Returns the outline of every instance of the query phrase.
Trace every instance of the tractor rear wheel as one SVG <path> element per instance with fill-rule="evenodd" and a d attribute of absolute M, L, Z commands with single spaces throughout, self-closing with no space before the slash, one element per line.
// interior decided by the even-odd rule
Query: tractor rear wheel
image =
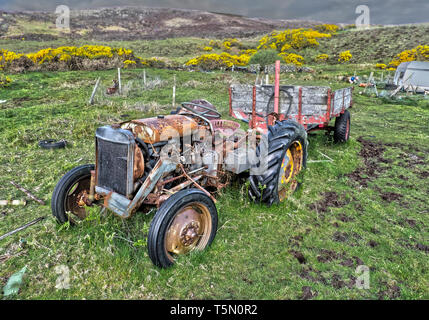
<path fill-rule="evenodd" d="M 350 128 L 350 112 L 346 109 L 343 114 L 336 118 L 335 122 L 334 137 L 334 142 L 337 143 L 342 142 L 346 142 L 349 140 Z"/>
<path fill-rule="evenodd" d="M 299 172 L 306 167 L 307 153 L 307 134 L 303 126 L 294 121 L 287 120 L 277 122 L 272 126 L 268 126 L 268 141 L 267 168 L 262 175 L 250 175 L 249 180 L 250 184 L 249 189 L 249 197 L 256 202 L 264 203 L 270 206 L 275 203 L 278 203 L 284 200 L 292 193 L 296 190 L 299 185 L 297 178 Z M 260 144 L 257 149 L 256 154 L 260 155 Z"/>
<path fill-rule="evenodd" d="M 149 256 L 153 263 L 159 267 L 166 268 L 173 265 L 177 256 L 186 254 L 194 250 L 203 250 L 211 244 L 216 234 L 217 230 L 218 217 L 216 207 L 212 199 L 203 192 L 194 188 L 182 190 L 169 197 L 160 207 L 153 219 L 150 226 L 148 238 L 148 250 Z"/>

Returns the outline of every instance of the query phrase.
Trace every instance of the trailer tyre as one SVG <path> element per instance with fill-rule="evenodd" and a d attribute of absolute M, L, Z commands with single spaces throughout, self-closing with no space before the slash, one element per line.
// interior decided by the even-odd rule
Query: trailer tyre
<path fill-rule="evenodd" d="M 343 114 L 336 118 L 335 122 L 334 137 L 334 142 L 337 143 L 342 142 L 346 142 L 349 140 L 350 130 L 350 112 L 346 109 Z"/>
<path fill-rule="evenodd" d="M 177 256 L 186 254 L 194 250 L 205 250 L 212 242 L 217 232 L 218 216 L 216 207 L 212 199 L 203 192 L 194 188 L 182 190 L 169 197 L 160 207 L 156 213 L 151 223 L 148 238 L 148 250 L 149 256 L 153 263 L 159 267 L 166 268 L 173 265 Z"/>
<path fill-rule="evenodd" d="M 74 168 L 64 175 L 57 184 L 52 194 L 51 205 L 52 213 L 59 223 L 64 223 L 68 221 L 72 222 L 73 218 L 84 219 L 86 215 L 86 213 L 84 205 L 79 204 L 82 197 L 89 193 L 91 174 L 91 170 L 95 169 L 95 164 L 86 164 Z M 69 219 L 68 213 L 71 213 L 75 217 Z"/>
<path fill-rule="evenodd" d="M 273 126 L 268 126 L 268 134 L 265 147 L 262 140 L 256 151 L 256 155 L 260 156 L 262 149 L 267 148 L 266 170 L 262 170 L 262 175 L 249 175 L 249 197 L 254 201 L 260 203 L 264 203 L 269 206 L 284 200 L 299 187 L 300 183 L 297 178 L 299 172 L 306 167 L 307 155 L 307 134 L 303 126 L 294 121 L 288 120 L 276 122 Z M 257 164 L 261 167 L 261 162 Z"/>

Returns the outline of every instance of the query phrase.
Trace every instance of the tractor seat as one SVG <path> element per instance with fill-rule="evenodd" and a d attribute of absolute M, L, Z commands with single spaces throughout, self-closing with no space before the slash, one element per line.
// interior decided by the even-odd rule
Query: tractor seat
<path fill-rule="evenodd" d="M 240 124 L 234 121 L 221 119 L 214 119 L 209 121 L 211 122 L 215 134 L 219 135 L 224 138 L 228 138 L 232 136 L 240 127 Z"/>

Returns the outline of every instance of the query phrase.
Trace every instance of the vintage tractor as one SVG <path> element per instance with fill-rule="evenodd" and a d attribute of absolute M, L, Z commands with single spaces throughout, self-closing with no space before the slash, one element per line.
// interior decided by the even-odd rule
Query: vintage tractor
<path fill-rule="evenodd" d="M 158 208 L 151 223 L 147 242 L 149 255 L 154 264 L 160 267 L 172 266 L 176 257 L 194 250 L 203 250 L 211 244 L 217 231 L 218 218 L 215 196 L 218 191 L 226 186 L 236 177 L 249 179 L 248 192 L 252 200 L 270 205 L 283 201 L 299 186 L 298 175 L 306 165 L 307 155 L 307 131 L 303 118 L 290 117 L 293 113 L 280 117 L 274 113 L 264 115 L 255 109 L 255 98 L 250 112 L 250 129 L 241 131 L 239 122 L 222 119 L 217 109 L 205 100 L 196 100 L 184 103 L 175 111 L 168 115 L 129 121 L 96 129 L 96 152 L 95 163 L 76 167 L 64 175 L 54 189 L 51 204 L 53 214 L 60 223 L 86 218 L 86 206 L 100 205 L 110 210 L 123 219 L 130 218 L 137 210 L 151 207 Z M 344 141 L 348 140 L 350 119 L 348 113 L 345 120 L 339 119 L 334 133 Z M 314 112 L 316 104 L 309 104 Z M 230 112 L 244 112 L 236 108 Z M 338 117 L 344 117 L 344 110 Z"/>

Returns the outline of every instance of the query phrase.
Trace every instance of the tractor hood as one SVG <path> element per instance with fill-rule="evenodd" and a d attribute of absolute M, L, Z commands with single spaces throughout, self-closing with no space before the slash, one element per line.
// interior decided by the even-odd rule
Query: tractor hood
<path fill-rule="evenodd" d="M 161 116 L 143 119 L 133 120 L 122 124 L 120 128 L 124 129 L 131 130 L 135 136 L 139 138 L 146 143 L 154 143 L 168 140 L 175 137 L 181 137 L 185 134 L 191 134 L 194 130 L 198 128 L 198 124 L 191 118 L 183 115 L 169 115 L 165 116 Z"/>

